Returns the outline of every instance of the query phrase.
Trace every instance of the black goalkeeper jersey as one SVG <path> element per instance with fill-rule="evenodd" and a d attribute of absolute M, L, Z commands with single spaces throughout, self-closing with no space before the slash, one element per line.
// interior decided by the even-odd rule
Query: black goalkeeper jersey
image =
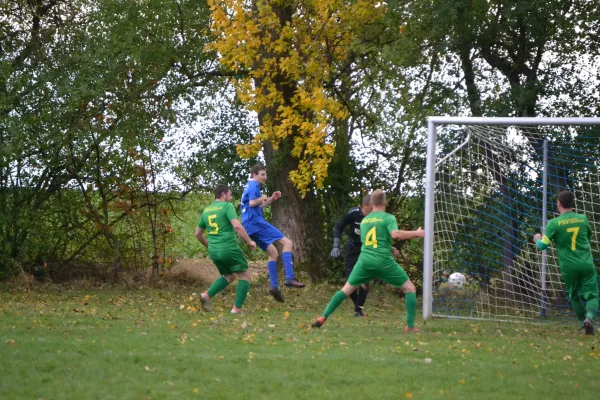
<path fill-rule="evenodd" d="M 350 229 L 348 231 L 348 240 L 346 246 L 346 254 L 351 255 L 360 253 L 361 247 L 362 246 L 360 234 L 360 224 L 364 217 L 360 207 L 350 209 L 341 220 L 336 223 L 334 230 L 334 238 L 341 238 L 342 233 L 347 226 L 350 225 Z"/>

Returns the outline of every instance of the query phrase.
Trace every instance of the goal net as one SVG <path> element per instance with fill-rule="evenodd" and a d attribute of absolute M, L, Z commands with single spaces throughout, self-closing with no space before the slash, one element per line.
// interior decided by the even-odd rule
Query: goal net
<path fill-rule="evenodd" d="M 544 252 L 538 251 L 531 238 L 537 232 L 542 232 L 548 220 L 557 216 L 556 201 L 559 192 L 566 189 L 576 192 L 576 211 L 587 214 L 593 230 L 592 251 L 596 265 L 600 266 L 598 243 L 600 232 L 600 119 L 587 118 L 555 119 L 531 118 L 454 118 L 431 117 L 429 125 L 429 136 L 426 199 L 426 228 L 424 274 L 424 318 L 435 316 L 503 320 L 526 320 L 574 318 L 560 276 L 557 255 L 553 246 Z M 463 288 L 455 289 L 448 286 L 447 277 L 454 272 L 461 272 L 468 280 Z"/>

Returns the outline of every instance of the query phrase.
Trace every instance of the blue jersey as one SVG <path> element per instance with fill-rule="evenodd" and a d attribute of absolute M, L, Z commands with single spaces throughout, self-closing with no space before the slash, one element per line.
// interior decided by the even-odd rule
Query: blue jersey
<path fill-rule="evenodd" d="M 249 180 L 247 185 L 243 193 L 241 201 L 241 220 L 242 224 L 252 221 L 264 220 L 263 212 L 262 208 L 260 204 L 254 207 L 250 207 L 250 201 L 257 199 L 261 197 L 261 187 L 259 182 L 254 180 Z"/>

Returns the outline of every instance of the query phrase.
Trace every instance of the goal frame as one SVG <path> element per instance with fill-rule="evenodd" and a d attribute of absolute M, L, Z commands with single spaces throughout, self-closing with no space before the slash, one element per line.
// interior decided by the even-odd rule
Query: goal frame
<path fill-rule="evenodd" d="M 536 125 L 540 126 L 557 125 L 571 125 L 575 126 L 600 125 L 600 118 L 596 117 L 469 117 L 447 116 L 431 116 L 427 118 L 428 126 L 428 133 L 426 163 L 425 199 L 425 217 L 424 228 L 426 233 L 424 240 L 423 287 L 423 320 L 430 319 L 433 315 L 433 256 L 434 242 L 435 180 L 436 168 L 470 141 L 470 134 L 460 145 L 438 162 L 436 154 L 437 136 L 437 127 L 444 125 L 496 125 L 511 126 Z M 547 213 L 544 213 L 544 222 Z M 545 152 L 547 155 L 547 149 L 545 145 Z"/>

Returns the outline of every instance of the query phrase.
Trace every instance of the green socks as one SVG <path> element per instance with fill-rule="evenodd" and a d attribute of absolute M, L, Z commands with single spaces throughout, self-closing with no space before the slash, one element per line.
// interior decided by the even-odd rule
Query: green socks
<path fill-rule="evenodd" d="M 245 302 L 250 286 L 249 282 L 246 280 L 239 280 L 238 283 L 236 291 L 235 307 L 238 309 L 242 308 Z"/>
<path fill-rule="evenodd" d="M 408 327 L 411 329 L 414 327 L 417 308 L 417 304 L 416 293 L 412 292 L 406 292 L 405 295 L 405 304 L 407 317 L 406 318 Z"/>
<path fill-rule="evenodd" d="M 578 319 L 582 324 L 586 317 L 586 308 L 583 303 L 582 298 L 578 296 L 574 298 L 570 298 L 572 307 Z"/>
<path fill-rule="evenodd" d="M 209 297 L 211 298 L 213 297 L 227 287 L 229 283 L 225 278 L 222 276 L 215 280 L 211 286 L 207 291 Z"/>
<path fill-rule="evenodd" d="M 408 327 L 412 329 L 414 327 L 416 315 L 417 307 L 417 302 L 416 293 L 412 292 L 405 293 L 405 303 L 407 316 L 406 318 Z M 331 300 L 322 314 L 326 318 L 330 316 L 343 302 L 347 298 L 343 291 L 339 290 L 334 295 Z"/>
<path fill-rule="evenodd" d="M 343 302 L 346 298 L 346 296 L 342 290 L 338 290 L 334 295 L 324 311 L 322 315 L 322 316 L 327 317 L 329 317 Z"/>
<path fill-rule="evenodd" d="M 598 309 L 598 297 L 595 297 L 587 301 L 586 306 L 586 310 L 587 310 L 586 314 L 587 318 L 593 319 L 596 315 L 596 313 Z"/>

